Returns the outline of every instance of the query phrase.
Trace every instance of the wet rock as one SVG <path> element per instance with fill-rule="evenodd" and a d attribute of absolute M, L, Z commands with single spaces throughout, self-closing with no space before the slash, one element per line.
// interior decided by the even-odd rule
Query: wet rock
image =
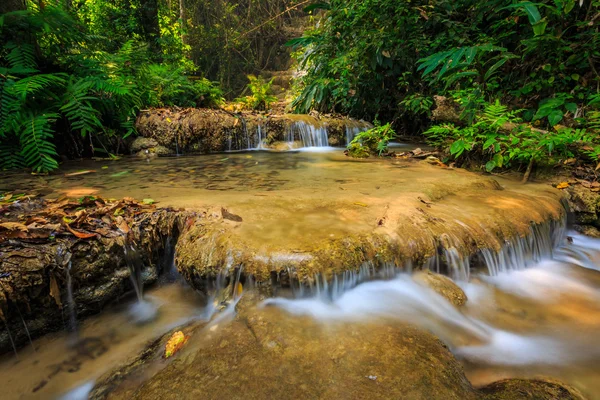
<path fill-rule="evenodd" d="M 141 137 L 137 137 L 132 143 L 130 147 L 132 153 L 137 153 L 143 150 L 149 149 L 158 146 L 158 142 L 155 140 L 151 138 Z"/>
<path fill-rule="evenodd" d="M 103 228 L 102 233 L 92 238 L 81 239 L 72 235 L 58 234 L 51 240 L 47 237 L 32 239 L 26 237 L 0 242 L 0 308 L 7 322 L 8 329 L 0 329 L 0 354 L 12 350 L 9 332 L 18 347 L 28 341 L 26 326 L 32 338 L 56 330 L 64 329 L 69 318 L 68 282 L 70 277 L 77 322 L 84 317 L 101 311 L 105 306 L 133 288 L 130 277 L 131 273 L 126 261 L 124 251 L 125 239 L 122 233 Z M 141 280 L 145 286 L 157 280 L 164 243 L 162 237 L 171 233 L 180 222 L 177 213 L 164 210 L 138 213 L 136 219 L 128 226 L 130 238 L 138 247 L 141 267 Z"/>
<path fill-rule="evenodd" d="M 583 400 L 586 398 L 576 389 L 556 381 L 535 379 L 530 380 L 522 379 L 507 379 L 501 381 L 495 382 L 481 389 L 482 394 L 486 395 L 485 399 L 494 400 L 519 400 L 524 399 L 547 400 Z"/>
<path fill-rule="evenodd" d="M 430 334 L 411 327 L 391 327 L 383 325 L 334 325 L 325 329 L 314 320 L 291 316 L 277 309 L 244 308 L 232 323 L 218 325 L 216 329 L 205 330 L 203 335 L 193 335 L 185 350 L 186 357 L 175 355 L 176 360 L 141 385 L 129 380 L 138 388 L 133 391 L 111 391 L 110 399 L 137 399 L 156 398 L 167 399 L 192 398 L 215 399 L 249 397 L 258 399 L 275 398 L 335 399 L 350 398 L 386 399 L 393 398 L 422 399 L 475 399 L 479 396 L 466 379 L 459 363 L 442 343 Z M 194 343 L 194 336 L 203 338 Z"/>
<path fill-rule="evenodd" d="M 467 297 L 463 290 L 448 277 L 425 270 L 427 271 L 419 271 L 413 274 L 413 280 L 423 286 L 430 288 L 456 306 L 461 306 L 465 304 L 467 300 Z"/>
<path fill-rule="evenodd" d="M 600 222 L 598 220 L 598 212 L 600 200 L 600 195 L 581 185 L 573 185 L 564 190 L 569 206 L 575 217 L 575 222 L 579 224 L 600 226 Z"/>
<path fill-rule="evenodd" d="M 574 225 L 573 228 L 576 231 L 584 235 L 589 236 L 595 238 L 600 238 L 600 230 L 593 226 L 585 225 Z"/>
<path fill-rule="evenodd" d="M 336 116 L 284 114 L 260 114 L 252 112 L 231 113 L 223 110 L 203 109 L 156 109 L 140 113 L 135 126 L 142 136 L 153 140 L 158 144 L 170 149 L 176 148 L 185 153 L 206 153 L 248 149 L 258 147 L 260 141 L 268 148 L 279 151 L 285 151 L 291 148 L 287 143 L 308 140 L 306 145 L 337 146 L 345 146 L 347 139 L 347 133 L 367 129 L 373 126 L 366 122 Z M 327 142 L 322 143 L 322 135 L 315 134 L 321 142 L 312 143 L 316 138 L 308 139 L 312 131 L 327 130 Z M 136 149 L 157 148 L 146 144 L 142 147 L 136 143 Z"/>

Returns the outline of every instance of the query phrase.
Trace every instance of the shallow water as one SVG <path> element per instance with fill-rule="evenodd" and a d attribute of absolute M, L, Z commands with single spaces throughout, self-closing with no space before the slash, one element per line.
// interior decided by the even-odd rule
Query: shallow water
<path fill-rule="evenodd" d="M 35 349 L 29 346 L 18 351 L 18 356 L 9 353 L 0 359 L 0 374 L 3 384 L 1 399 L 49 399 L 54 398 L 95 380 L 124 361 L 135 356 L 154 340 L 178 326 L 195 321 L 201 321 L 209 318 L 203 298 L 183 283 L 172 283 L 150 289 L 145 296 L 145 303 L 141 306 L 133 294 L 129 300 L 105 310 L 102 314 L 88 319 L 80 324 L 77 339 L 67 332 L 51 334 L 33 342 Z M 156 316 L 148 322 L 140 324 L 135 321 L 141 314 L 151 311 Z"/>
<path fill-rule="evenodd" d="M 8 173 L 0 178 L 0 189 L 39 192 L 52 199 L 64 195 L 77 197 L 92 194 L 109 198 L 128 197 L 155 199 L 159 205 L 219 210 L 222 205 L 245 219 L 235 233 L 257 247 L 257 257 L 280 258 L 305 256 L 297 249 L 330 239 L 380 229 L 381 220 L 400 220 L 404 213 L 426 214 L 441 231 L 449 224 L 473 230 L 473 238 L 499 217 L 510 219 L 514 212 L 526 212 L 533 222 L 545 216 L 540 210 L 551 196 L 544 185 L 520 186 L 501 180 L 507 190 L 490 193 L 484 178 L 459 170 L 442 169 L 420 162 L 387 159 L 359 161 L 346 158 L 339 149 L 316 152 L 271 153 L 255 152 L 146 160 L 92 161 L 65 164 L 61 172 L 47 177 Z M 324 326 L 336 321 L 363 326 L 376 319 L 388 324 L 409 323 L 430 331 L 447 343 L 464 364 L 469 378 L 477 386 L 506 377 L 554 376 L 572 384 L 594 399 L 600 399 L 600 351 L 597 344 L 600 331 L 600 241 L 571 233 L 574 242 L 555 249 L 553 257 L 512 266 L 510 270 L 497 267 L 503 259 L 489 252 L 494 277 L 475 271 L 456 275 L 470 280 L 458 281 L 470 299 L 459 311 L 441 297 L 415 283 L 407 273 L 391 279 L 349 285 L 331 298 L 273 299 L 265 303 L 286 310 L 293 319 L 309 316 Z M 0 361 L 0 372 L 4 385 L 2 398 L 53 398 L 79 388 L 74 394 L 84 393 L 101 375 L 139 353 L 151 341 L 179 325 L 209 319 L 215 309 L 205 306 L 202 298 L 180 282 L 162 284 L 144 293 L 146 303 L 131 299 L 81 323 L 77 346 L 67 333 L 49 335 L 20 351 L 18 357 L 7 355 Z M 234 309 L 229 308 L 195 336 L 218 335 L 217 327 L 229 323 Z M 134 322 L 143 313 L 151 321 L 144 324 Z M 185 352 L 192 353 L 196 345 L 191 340 Z M 84 170 L 95 171 L 81 175 L 64 175 Z M 292 329 L 282 318 L 281 330 Z M 428 204 L 442 198 L 444 204 Z"/>

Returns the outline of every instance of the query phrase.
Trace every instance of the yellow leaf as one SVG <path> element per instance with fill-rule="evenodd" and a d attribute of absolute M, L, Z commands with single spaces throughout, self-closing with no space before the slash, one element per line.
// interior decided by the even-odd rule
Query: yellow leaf
<path fill-rule="evenodd" d="M 182 331 L 176 331 L 171 337 L 168 341 L 165 347 L 165 358 L 168 358 L 174 355 L 178 351 L 180 350 L 185 343 L 189 337 L 186 337 Z"/>
<path fill-rule="evenodd" d="M 167 117 L 166 120 L 166 121 L 170 123 L 173 121 L 171 119 Z"/>
<path fill-rule="evenodd" d="M 363 207 L 368 207 L 368 205 L 364 203 L 358 202 L 356 202 L 352 204 Z"/>
<path fill-rule="evenodd" d="M 242 294 L 243 290 L 243 286 L 242 284 L 238 282 L 236 286 L 236 295 L 239 296 Z"/>
<path fill-rule="evenodd" d="M 563 182 L 559 183 L 556 187 L 558 189 L 564 189 L 570 186 L 568 182 Z"/>

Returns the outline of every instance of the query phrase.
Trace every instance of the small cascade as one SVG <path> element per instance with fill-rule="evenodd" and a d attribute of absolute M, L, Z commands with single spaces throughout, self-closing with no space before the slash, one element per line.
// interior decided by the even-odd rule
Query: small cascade
<path fill-rule="evenodd" d="M 77 332 L 76 309 L 76 304 L 73 297 L 72 280 L 71 273 L 72 261 L 69 259 L 68 264 L 66 271 L 67 281 L 67 306 L 69 314 L 69 323 L 68 330 L 76 335 Z"/>
<path fill-rule="evenodd" d="M 30 332 L 21 312 L 16 303 L 15 306 L 25 330 L 27 336 L 30 344 L 35 352 L 37 352 L 37 350 L 33 343 Z"/>
<path fill-rule="evenodd" d="M 404 267 L 399 268 L 390 263 L 383 266 L 377 269 L 373 262 L 365 262 L 358 270 L 350 271 L 350 270 L 334 275 L 328 280 L 323 274 L 318 274 L 306 283 L 301 283 L 297 279 L 291 279 L 295 274 L 289 267 L 285 274 L 285 280 L 289 281 L 289 285 L 295 298 L 314 297 L 330 300 L 336 300 L 345 293 L 361 283 L 372 280 L 385 280 L 394 278 L 398 273 L 408 270 L 412 270 L 412 263 L 407 263 Z M 280 284 L 282 279 L 280 277 Z"/>
<path fill-rule="evenodd" d="M 9 328 L 6 320 L 4 318 L 3 320 L 8 337 L 13 349 L 15 355 L 18 359 L 18 354 L 16 346 L 13 338 Z"/>
<path fill-rule="evenodd" d="M 549 259 L 553 257 L 554 250 L 564 239 L 566 232 L 566 219 L 564 218 L 558 221 L 551 221 L 541 224 L 531 226 L 529 234 L 523 237 L 515 237 L 507 240 L 498 253 L 488 249 L 481 250 L 481 254 L 487 267 L 489 276 L 495 276 L 499 274 L 513 270 L 519 270 L 545 259 Z"/>
<path fill-rule="evenodd" d="M 301 120 L 292 122 L 288 127 L 288 129 L 285 140 L 292 145 L 294 141 L 302 141 L 302 147 L 328 147 L 329 145 L 327 125 L 313 124 Z"/>
<path fill-rule="evenodd" d="M 157 314 L 157 306 L 148 301 L 145 300 L 143 296 L 143 279 L 142 274 L 143 266 L 143 262 L 138 250 L 131 244 L 126 244 L 124 247 L 125 259 L 130 272 L 130 278 L 137 297 L 137 301 L 130 308 L 131 319 L 138 324 L 144 324 L 154 319 Z"/>
<path fill-rule="evenodd" d="M 346 140 L 346 146 L 350 144 L 350 143 L 359 133 L 364 131 L 368 129 L 364 124 L 358 125 L 360 124 L 352 124 L 348 123 L 345 128 Z"/>
<path fill-rule="evenodd" d="M 143 301 L 143 285 L 142 272 L 143 264 L 140 256 L 137 250 L 134 246 L 130 244 L 125 244 L 124 249 L 126 263 L 130 271 L 130 277 L 135 291 L 139 302 Z"/>
<path fill-rule="evenodd" d="M 266 127 L 263 127 L 263 123 L 259 123 L 257 127 L 257 140 L 256 142 L 257 144 L 255 148 L 258 149 L 264 149 L 264 141 L 266 138 Z"/>

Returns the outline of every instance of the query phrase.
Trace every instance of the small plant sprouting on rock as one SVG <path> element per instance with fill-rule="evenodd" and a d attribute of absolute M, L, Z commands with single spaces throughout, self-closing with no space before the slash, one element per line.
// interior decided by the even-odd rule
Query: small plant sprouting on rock
<path fill-rule="evenodd" d="M 350 142 L 347 148 L 348 150 L 348 155 L 355 158 L 366 158 L 372 155 L 377 155 L 379 156 L 387 150 L 389 141 L 396 135 L 390 123 L 381 126 L 376 120 L 374 128 L 360 133 Z"/>

